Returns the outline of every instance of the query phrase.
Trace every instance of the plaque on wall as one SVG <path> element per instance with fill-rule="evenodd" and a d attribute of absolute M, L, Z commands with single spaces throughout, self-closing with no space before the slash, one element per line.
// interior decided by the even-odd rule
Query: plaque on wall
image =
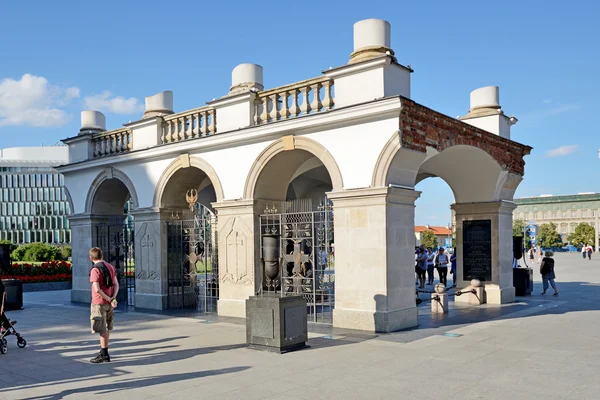
<path fill-rule="evenodd" d="M 492 260 L 491 229 L 491 220 L 471 220 L 469 221 L 463 221 L 463 280 L 468 281 L 472 279 L 477 279 L 488 282 L 492 280 Z"/>

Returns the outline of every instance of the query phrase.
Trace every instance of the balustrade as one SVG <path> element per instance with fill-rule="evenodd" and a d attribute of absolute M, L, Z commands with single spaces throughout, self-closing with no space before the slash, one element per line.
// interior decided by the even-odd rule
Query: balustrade
<path fill-rule="evenodd" d="M 254 121 L 255 125 L 259 125 L 301 116 L 314 114 L 323 111 L 328 111 L 334 108 L 333 88 L 334 84 L 333 80 L 323 77 L 319 77 L 285 86 L 260 92 L 255 102 L 254 111 Z"/>
<path fill-rule="evenodd" d="M 94 158 L 115 154 L 123 153 L 132 149 L 132 139 L 133 139 L 131 130 L 127 128 L 121 128 L 116 130 L 101 133 L 93 136 Z"/>
<path fill-rule="evenodd" d="M 204 107 L 196 109 L 166 116 L 164 118 L 161 140 L 161 144 L 177 142 L 189 139 L 208 136 L 216 133 L 216 116 L 215 109 Z"/>

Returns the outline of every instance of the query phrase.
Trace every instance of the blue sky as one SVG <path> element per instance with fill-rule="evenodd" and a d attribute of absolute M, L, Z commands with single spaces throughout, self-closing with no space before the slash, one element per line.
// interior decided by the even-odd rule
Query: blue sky
<path fill-rule="evenodd" d="M 383 18 L 392 24 L 392 45 L 400 62 L 416 69 L 412 77 L 412 99 L 451 116 L 464 115 L 469 108 L 469 91 L 485 85 L 499 85 L 501 104 L 506 113 L 519 117 L 519 123 L 512 129 L 512 139 L 535 147 L 533 153 L 526 158 L 526 176 L 516 196 L 600 191 L 600 180 L 594 176 L 599 166 L 597 137 L 600 131 L 594 118 L 598 113 L 600 41 L 597 19 L 600 14 L 600 5 L 593 1 L 515 1 L 493 2 L 469 1 L 438 2 L 362 1 L 316 1 L 264 3 L 241 1 L 206 2 L 202 1 L 104 1 L 95 3 L 65 0 L 50 2 L 4 2 L 0 11 L 0 147 L 53 144 L 78 132 L 80 111 L 93 105 L 105 112 L 109 130 L 141 116 L 144 97 L 163 90 L 174 90 L 176 111 L 194 108 L 228 92 L 233 67 L 246 61 L 264 65 L 266 88 L 320 75 L 321 70 L 345 64 L 352 50 L 352 23 L 365 18 Z M 446 225 L 449 221 L 452 192 L 440 179 L 428 179 L 417 186 L 423 193 L 417 204 L 416 224 Z"/>

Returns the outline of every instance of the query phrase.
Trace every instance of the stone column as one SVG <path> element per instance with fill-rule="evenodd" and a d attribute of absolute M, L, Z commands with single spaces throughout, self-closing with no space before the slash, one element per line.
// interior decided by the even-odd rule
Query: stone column
<path fill-rule="evenodd" d="M 240 200 L 211 203 L 217 214 L 218 259 L 219 277 L 219 286 L 218 315 L 245 318 L 245 300 L 256 294 L 260 283 L 260 248 L 259 215 L 264 208 L 264 202 L 253 200 Z M 262 210 L 258 204 L 263 204 Z"/>
<path fill-rule="evenodd" d="M 89 303 L 91 300 L 91 284 L 89 281 L 89 275 L 92 264 L 89 258 L 89 250 L 97 243 L 97 231 L 96 226 L 104 221 L 104 217 L 87 214 L 74 214 L 68 217 L 70 225 L 72 241 L 72 282 L 71 301 L 76 302 Z"/>
<path fill-rule="evenodd" d="M 420 193 L 413 190 L 388 187 L 384 188 L 364 189 L 329 193 L 328 197 L 333 201 L 336 257 L 335 270 L 335 308 L 333 312 L 333 327 L 357 329 L 380 332 L 389 332 L 416 326 L 419 322 L 415 299 L 414 242 L 414 203 Z"/>
<path fill-rule="evenodd" d="M 456 236 L 458 256 L 457 261 L 457 289 L 465 288 L 470 285 L 471 277 L 465 277 L 463 265 L 464 248 L 463 243 L 464 221 L 483 220 L 491 220 L 491 281 L 484 281 L 487 303 L 492 304 L 503 304 L 513 302 L 515 298 L 515 290 L 513 284 L 513 278 L 512 263 L 513 259 L 512 240 L 512 214 L 516 206 L 513 202 L 505 201 L 498 202 L 466 203 L 452 205 L 456 220 Z M 468 301 L 468 296 L 456 297 L 455 302 Z"/>
<path fill-rule="evenodd" d="M 167 257 L 167 221 L 171 214 L 167 210 L 147 209 L 138 209 L 131 212 L 134 217 L 135 233 L 134 237 L 135 253 L 135 307 L 141 309 L 149 309 L 160 310 L 167 309 L 168 303 L 168 280 Z"/>

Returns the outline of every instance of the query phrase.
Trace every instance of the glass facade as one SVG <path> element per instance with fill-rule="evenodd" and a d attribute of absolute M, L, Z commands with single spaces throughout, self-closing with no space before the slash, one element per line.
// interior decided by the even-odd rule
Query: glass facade
<path fill-rule="evenodd" d="M 6 239 L 18 244 L 36 242 L 45 242 L 55 244 L 71 244 L 71 239 L 69 223 L 67 216 L 71 213 L 70 206 L 65 195 L 63 176 L 48 167 L 22 167 L 2 166 L 0 170 L 0 240 Z"/>

